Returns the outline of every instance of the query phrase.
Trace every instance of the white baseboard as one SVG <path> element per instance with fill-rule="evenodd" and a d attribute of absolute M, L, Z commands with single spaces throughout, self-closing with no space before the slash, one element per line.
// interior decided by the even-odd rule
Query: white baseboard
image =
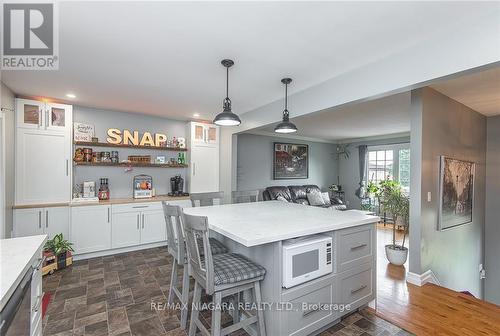
<path fill-rule="evenodd" d="M 73 255 L 73 260 L 81 260 L 112 255 L 140 250 L 158 247 L 167 246 L 167 242 L 165 241 L 163 242 L 146 244 L 144 245 L 140 245 L 129 247 L 119 248 L 100 251 L 80 254 Z"/>
<path fill-rule="evenodd" d="M 417 286 L 422 286 L 427 283 L 432 283 L 437 285 L 441 285 L 439 281 L 435 275 L 430 269 L 422 274 L 413 273 L 411 272 L 407 272 L 406 279 L 407 282 Z"/>

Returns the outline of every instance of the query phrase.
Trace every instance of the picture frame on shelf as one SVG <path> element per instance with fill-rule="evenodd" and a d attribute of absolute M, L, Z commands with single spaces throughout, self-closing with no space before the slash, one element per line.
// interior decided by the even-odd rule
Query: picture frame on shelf
<path fill-rule="evenodd" d="M 166 162 L 166 156 L 156 156 L 155 160 L 154 161 L 155 164 L 165 164 Z"/>

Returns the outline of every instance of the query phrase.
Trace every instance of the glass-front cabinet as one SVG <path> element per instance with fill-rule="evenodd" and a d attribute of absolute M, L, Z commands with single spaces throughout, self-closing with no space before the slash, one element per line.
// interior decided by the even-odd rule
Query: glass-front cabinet
<path fill-rule="evenodd" d="M 24 99 L 16 99 L 17 122 L 17 126 L 23 128 L 28 128 L 44 130 L 63 131 L 71 130 L 71 120 L 72 106 L 70 105 Z"/>
<path fill-rule="evenodd" d="M 219 140 L 219 127 L 215 125 L 211 124 L 198 123 L 192 122 L 192 139 L 194 143 L 201 144 L 218 144 Z"/>

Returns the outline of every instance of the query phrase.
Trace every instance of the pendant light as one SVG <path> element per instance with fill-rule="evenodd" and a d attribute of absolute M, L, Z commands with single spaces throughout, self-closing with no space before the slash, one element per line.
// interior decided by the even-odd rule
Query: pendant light
<path fill-rule="evenodd" d="M 231 105 L 231 101 L 228 95 L 228 80 L 229 68 L 234 65 L 233 61 L 229 59 L 225 59 L 220 62 L 226 69 L 226 97 L 223 102 L 223 111 L 217 115 L 213 121 L 215 125 L 226 126 L 237 126 L 241 124 L 241 120 L 236 114 L 232 112 Z"/>
<path fill-rule="evenodd" d="M 287 108 L 287 89 L 288 85 L 292 82 L 292 78 L 285 78 L 280 81 L 285 85 L 285 108 L 283 112 L 283 118 L 282 122 L 277 125 L 274 130 L 277 133 L 292 133 L 297 132 L 297 128 L 294 124 L 289 121 L 289 112 Z"/>

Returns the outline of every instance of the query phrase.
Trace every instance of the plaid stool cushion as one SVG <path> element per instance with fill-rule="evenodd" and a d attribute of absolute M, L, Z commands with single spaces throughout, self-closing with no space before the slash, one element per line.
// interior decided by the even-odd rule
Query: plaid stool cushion
<path fill-rule="evenodd" d="M 219 254 L 213 256 L 214 270 L 214 284 L 217 285 L 231 284 L 265 275 L 266 271 L 262 266 L 256 264 L 239 254 L 230 253 L 228 254 Z"/>
<path fill-rule="evenodd" d="M 220 242 L 217 239 L 213 238 L 209 238 L 209 241 L 211 248 L 212 255 L 214 255 L 228 252 L 227 248 Z M 202 238 L 198 238 L 197 240 L 198 246 L 200 253 L 200 255 L 204 255 L 203 240 Z"/>

